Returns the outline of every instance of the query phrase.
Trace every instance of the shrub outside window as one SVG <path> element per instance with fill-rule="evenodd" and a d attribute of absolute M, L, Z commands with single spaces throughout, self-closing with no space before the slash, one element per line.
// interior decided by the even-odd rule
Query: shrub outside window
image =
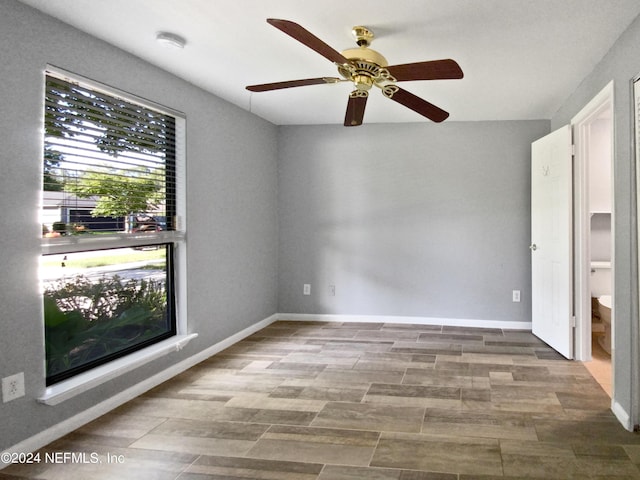
<path fill-rule="evenodd" d="M 176 227 L 183 208 L 181 204 L 184 118 L 175 112 L 85 79 L 52 68 L 47 70 L 45 88 L 42 219 L 43 251 L 41 274 L 44 308 L 45 348 L 47 385 L 53 384 L 172 336 L 176 334 L 176 251 L 183 244 L 184 232 Z"/>

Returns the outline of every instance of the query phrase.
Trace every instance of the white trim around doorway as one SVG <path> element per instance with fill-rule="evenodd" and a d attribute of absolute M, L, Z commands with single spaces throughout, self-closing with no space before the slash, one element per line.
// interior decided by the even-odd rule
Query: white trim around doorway
<path fill-rule="evenodd" d="M 611 80 L 571 121 L 574 145 L 574 236 L 575 240 L 574 251 L 574 310 L 576 319 L 575 338 L 575 360 L 591 361 L 591 302 L 590 279 L 591 272 L 590 263 L 590 236 L 591 214 L 589 202 L 589 193 L 588 148 L 591 124 L 607 110 L 611 111 L 611 157 L 613 170 L 614 146 L 614 82 Z M 612 273 L 612 306 L 615 306 L 615 286 L 613 282 L 613 274 L 615 249 L 612 247 L 611 259 Z M 611 204 L 612 246 L 614 236 L 614 214 L 613 195 L 611 195 Z M 615 367 L 615 337 L 612 332 L 612 373 Z M 615 329 L 615 307 L 612 307 L 612 329 Z M 611 192 L 613 192 L 613 172 L 611 178 Z M 615 384 L 612 388 L 615 397 Z"/>

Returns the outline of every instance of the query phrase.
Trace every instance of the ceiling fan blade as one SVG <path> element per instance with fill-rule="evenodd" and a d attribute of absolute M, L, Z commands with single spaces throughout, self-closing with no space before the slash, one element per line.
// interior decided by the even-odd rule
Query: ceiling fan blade
<path fill-rule="evenodd" d="M 329 60 L 333 62 L 341 65 L 349 63 L 348 59 L 314 35 L 298 24 L 287 20 L 276 19 L 268 18 L 267 22 L 298 41 L 315 51 Z"/>
<path fill-rule="evenodd" d="M 390 74 L 398 81 L 425 80 L 450 79 L 458 79 L 463 78 L 463 73 L 459 65 L 453 59 L 445 59 L 443 60 L 438 60 L 396 65 L 386 67 Z"/>
<path fill-rule="evenodd" d="M 368 95 L 361 96 L 350 96 L 349 99 L 345 116 L 344 126 L 350 127 L 351 126 L 358 126 L 362 124 L 366 106 Z M 354 91 L 358 93 L 358 90 Z"/>
<path fill-rule="evenodd" d="M 253 92 L 261 92 L 280 89 L 312 85 L 331 83 L 336 83 L 342 81 L 342 79 L 331 77 L 322 77 L 320 78 L 304 79 L 263 84 L 247 86 L 246 89 Z"/>
<path fill-rule="evenodd" d="M 449 113 L 413 94 L 396 86 L 397 90 L 391 95 L 385 95 L 389 98 L 424 116 L 437 123 L 444 121 L 449 115 Z"/>

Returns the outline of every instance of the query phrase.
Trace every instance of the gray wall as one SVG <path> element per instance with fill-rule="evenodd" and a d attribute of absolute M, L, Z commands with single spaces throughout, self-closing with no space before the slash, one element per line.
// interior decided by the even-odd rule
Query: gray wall
<path fill-rule="evenodd" d="M 1 77 L 0 156 L 1 160 L 0 191 L 4 227 L 0 240 L 0 306 L 0 377 L 26 372 L 26 397 L 0 405 L 0 450 L 15 444 L 89 407 L 275 313 L 277 308 L 277 133 L 276 127 L 134 57 L 14 1 L 2 1 L 0 5 L 0 28 L 3 40 L 0 47 Z M 37 404 L 35 399 L 44 392 L 44 362 L 43 325 L 38 280 L 41 228 L 38 221 L 42 175 L 43 73 L 47 62 L 184 112 L 187 118 L 188 298 L 189 330 L 201 335 L 184 349 L 54 407 Z"/>
<path fill-rule="evenodd" d="M 631 80 L 640 73 L 640 18 L 639 16 L 621 36 L 608 53 L 552 118 L 552 130 L 565 125 L 599 92 L 613 79 L 615 87 L 614 92 L 614 192 L 615 267 L 614 277 L 615 287 L 614 313 L 615 317 L 615 399 L 628 413 L 632 413 L 632 389 L 638 389 L 637 379 L 631 369 L 638 359 L 637 331 L 638 311 L 637 259 L 636 225 L 637 221 L 635 181 L 635 168 L 632 147 L 632 112 Z M 632 418 L 637 424 L 639 418 Z"/>
<path fill-rule="evenodd" d="M 391 315 L 517 322 L 531 322 L 530 273 L 530 143 L 549 132 L 548 120 L 501 122 L 460 122 L 370 125 L 353 128 L 338 126 L 296 126 L 279 128 L 280 313 Z M 512 303 L 513 289 L 521 290 L 522 302 Z M 303 296 L 303 283 L 312 284 L 311 296 Z M 336 285 L 336 296 L 330 296 L 328 285 Z"/>

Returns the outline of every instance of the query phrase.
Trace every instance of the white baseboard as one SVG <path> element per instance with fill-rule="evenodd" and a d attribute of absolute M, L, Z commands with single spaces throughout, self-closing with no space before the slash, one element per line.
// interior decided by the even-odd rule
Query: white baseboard
<path fill-rule="evenodd" d="M 33 452 L 92 421 L 131 400 L 223 350 L 278 320 L 279 315 L 275 314 L 237 333 L 145 380 L 96 405 L 73 416 L 7 449 L 1 453 L 20 453 Z M 0 471 L 9 465 L 0 462 Z"/>
<path fill-rule="evenodd" d="M 615 416 L 624 428 L 629 431 L 633 431 L 634 427 L 631 422 L 629 413 L 625 411 L 625 409 L 616 401 L 612 400 L 611 409 Z"/>
<path fill-rule="evenodd" d="M 362 322 L 385 323 L 429 325 L 437 325 L 482 328 L 496 328 L 512 330 L 531 330 L 532 326 L 531 322 L 513 322 L 492 320 L 476 319 L 468 319 L 429 317 L 399 316 L 371 315 L 349 315 L 327 314 L 309 314 L 279 313 L 277 316 L 279 320 L 315 321 L 334 322 Z"/>

